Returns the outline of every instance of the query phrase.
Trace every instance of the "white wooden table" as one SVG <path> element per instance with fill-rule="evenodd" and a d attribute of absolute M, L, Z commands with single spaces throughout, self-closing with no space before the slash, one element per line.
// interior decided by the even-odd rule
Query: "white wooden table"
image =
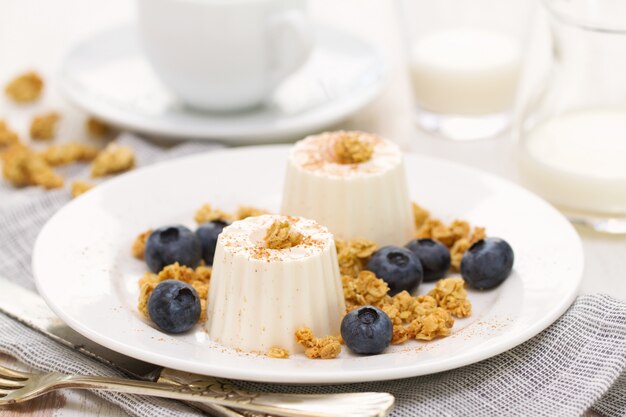
<path fill-rule="evenodd" d="M 126 0 L 1 0 L 0 5 L 0 84 L 4 84 L 11 75 L 32 68 L 42 72 L 48 81 L 48 88 L 43 101 L 35 106 L 17 109 L 2 97 L 0 101 L 0 118 L 7 117 L 24 136 L 27 131 L 31 115 L 39 110 L 54 109 L 62 113 L 65 121 L 61 135 L 65 138 L 80 139 L 85 114 L 65 101 L 54 87 L 54 75 L 64 54 L 73 43 L 112 25 L 133 19 L 133 2 Z M 506 134 L 497 139 L 468 143 L 455 143 L 431 137 L 417 130 L 412 121 L 412 102 L 402 46 L 393 1 L 384 0 L 311 0 L 311 11 L 316 18 L 332 23 L 371 41 L 382 49 L 391 69 L 389 83 L 383 94 L 374 103 L 338 127 L 376 132 L 393 139 L 401 144 L 405 150 L 423 153 L 462 162 L 516 180 L 515 146 Z M 586 231 L 581 231 L 585 249 L 586 263 L 584 280 L 581 289 L 582 293 L 607 293 L 626 300 L 626 238 L 605 236 Z M 27 415 L 64 417 L 88 415 L 116 417 L 126 415 L 115 407 L 90 394 L 64 391 L 23 405 L 1 410 L 0 415 L 9 417 Z M 10 357 L 0 356 L 0 363 L 18 366 Z"/>

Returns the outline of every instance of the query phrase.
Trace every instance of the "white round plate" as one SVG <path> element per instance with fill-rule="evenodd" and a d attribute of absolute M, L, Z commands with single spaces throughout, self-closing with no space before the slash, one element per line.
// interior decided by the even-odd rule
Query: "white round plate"
<path fill-rule="evenodd" d="M 288 146 L 270 146 L 217 151 L 176 160 L 141 169 L 104 183 L 64 207 L 44 227 L 36 242 L 33 264 L 38 289 L 50 306 L 69 326 L 98 343 L 119 352 L 145 361 L 180 370 L 227 378 L 284 383 L 341 383 L 402 378 L 438 372 L 480 361 L 512 348 L 532 337 L 556 320 L 573 301 L 582 276 L 583 254 L 578 235 L 564 217 L 537 196 L 510 182 L 458 164 L 411 154 L 405 156 L 411 197 L 445 220 L 466 219 L 473 224 L 486 226 L 488 234 L 506 239 L 514 249 L 516 257 L 513 274 L 497 290 L 468 292 L 474 310 L 470 318 L 456 320 L 451 336 L 430 342 L 412 341 L 404 345 L 391 347 L 378 356 L 356 356 L 344 350 L 337 360 L 309 360 L 299 353 L 286 360 L 237 352 L 210 341 L 201 325 L 184 335 L 171 336 L 159 331 L 137 312 L 138 280 L 147 268 L 144 263 L 131 257 L 130 248 L 136 235 L 146 229 L 180 222 L 192 227 L 194 211 L 206 201 L 226 210 L 233 210 L 241 203 L 274 210 L 279 206 Z M 427 292 L 433 285 L 421 285 L 419 293 Z"/>
<path fill-rule="evenodd" d="M 212 139 L 233 144 L 259 144 L 291 139 L 336 124 L 372 101 L 380 92 L 384 84 L 386 69 L 379 52 L 369 44 L 342 31 L 323 25 L 316 25 L 316 47 L 308 62 L 276 90 L 266 106 L 240 113 L 220 114 L 203 113 L 186 108 L 167 91 L 157 79 L 141 52 L 137 34 L 129 24 L 99 34 L 75 47 L 65 59 L 59 78 L 63 90 L 72 101 L 90 113 L 114 125 L 142 133 L 175 139 Z"/>

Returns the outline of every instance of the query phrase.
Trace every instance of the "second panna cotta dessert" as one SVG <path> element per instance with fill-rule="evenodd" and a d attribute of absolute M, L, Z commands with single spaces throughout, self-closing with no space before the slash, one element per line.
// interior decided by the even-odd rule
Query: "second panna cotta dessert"
<path fill-rule="evenodd" d="M 290 152 L 286 177 L 281 211 L 285 214 L 302 216 L 313 219 L 326 226 L 338 237 L 343 239 L 362 238 L 370 239 L 380 245 L 402 245 L 414 237 L 415 229 L 405 175 L 402 152 L 396 144 L 377 135 L 354 131 L 336 131 L 310 136 L 296 143 Z"/>
<path fill-rule="evenodd" d="M 207 329 L 211 339 L 227 346 L 250 352 L 265 352 L 274 347 L 281 347 L 293 352 L 302 350 L 294 336 L 296 329 L 305 326 L 311 328 L 315 334 L 337 335 L 345 307 L 344 297 L 333 236 L 327 228 L 314 221 L 298 217 L 275 215 L 263 215 L 234 222 L 223 230 L 217 241 L 207 307 Z"/>

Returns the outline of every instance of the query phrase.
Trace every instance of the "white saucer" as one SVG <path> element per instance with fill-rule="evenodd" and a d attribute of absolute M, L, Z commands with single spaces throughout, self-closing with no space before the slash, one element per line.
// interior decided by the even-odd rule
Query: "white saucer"
<path fill-rule="evenodd" d="M 147 134 L 173 138 L 214 139 L 233 144 L 273 142 L 297 138 L 337 123 L 372 101 L 380 92 L 384 84 L 386 69 L 380 54 L 371 45 L 351 35 L 324 25 L 316 26 L 316 48 L 305 66 L 281 85 L 265 107 L 236 114 L 218 114 L 202 113 L 186 108 L 162 86 L 141 54 L 139 42 L 133 27 L 126 25 L 98 34 L 75 47 L 66 58 L 60 73 L 60 85 L 70 99 L 88 112 L 114 125 Z"/>
<path fill-rule="evenodd" d="M 288 383 L 342 383 L 404 378 L 444 371 L 489 358 L 528 340 L 556 320 L 574 300 L 582 276 L 583 254 L 580 240 L 570 223 L 550 205 L 521 187 L 483 172 L 446 161 L 415 155 L 406 155 L 406 170 L 411 197 L 448 222 L 458 217 L 486 227 L 488 235 L 505 238 L 515 250 L 514 272 L 502 285 L 491 291 L 468 291 L 473 313 L 469 318 L 456 320 L 451 336 L 430 342 L 411 341 L 388 349 L 378 356 L 357 356 L 344 350 L 336 360 L 310 360 L 296 353 L 288 359 L 275 359 L 234 351 L 211 341 L 201 325 L 182 335 L 166 335 L 137 312 L 138 280 L 147 269 L 145 263 L 132 257 L 130 247 L 136 235 L 149 228 L 180 223 L 195 227 L 192 219 L 196 209 L 205 202 L 229 211 L 244 203 L 275 211 L 279 207 L 288 151 L 287 146 L 268 146 L 219 151 L 179 159 L 138 170 L 108 181 L 65 206 L 44 227 L 36 242 L 33 258 L 33 269 L 39 291 L 58 316 L 74 329 L 98 343 L 116 351 L 145 361 L 180 370 L 235 379 Z M 424 294 L 433 284 L 422 284 L 417 292 Z"/>

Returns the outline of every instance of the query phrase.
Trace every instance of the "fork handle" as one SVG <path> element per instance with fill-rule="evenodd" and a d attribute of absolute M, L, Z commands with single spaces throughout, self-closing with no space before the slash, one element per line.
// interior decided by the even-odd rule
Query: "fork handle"
<path fill-rule="evenodd" d="M 387 393 L 357 393 L 310 395 L 284 394 L 267 394 L 250 392 L 241 390 L 230 384 L 217 380 L 178 385 L 173 385 L 135 380 L 90 376 L 67 375 L 55 384 L 55 388 L 93 389 L 161 397 L 187 401 L 208 403 L 280 416 L 293 417 L 383 417 L 390 411 L 395 398 Z"/>

